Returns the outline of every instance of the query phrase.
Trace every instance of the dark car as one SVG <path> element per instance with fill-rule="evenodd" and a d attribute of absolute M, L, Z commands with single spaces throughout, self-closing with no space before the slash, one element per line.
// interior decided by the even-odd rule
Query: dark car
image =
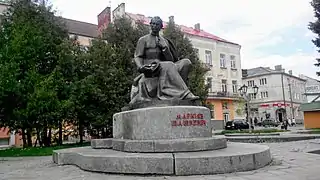
<path fill-rule="evenodd" d="M 279 122 L 278 124 L 275 120 L 270 119 L 267 119 L 263 120 L 264 121 L 258 123 L 259 126 L 264 126 L 264 127 L 268 126 L 277 127 L 279 126 Z"/>
<path fill-rule="evenodd" d="M 241 129 L 239 130 L 245 129 L 249 129 L 249 125 L 245 120 L 239 119 L 235 119 L 237 120 L 227 121 L 226 124 L 225 129 L 228 130 L 236 130 Z"/>

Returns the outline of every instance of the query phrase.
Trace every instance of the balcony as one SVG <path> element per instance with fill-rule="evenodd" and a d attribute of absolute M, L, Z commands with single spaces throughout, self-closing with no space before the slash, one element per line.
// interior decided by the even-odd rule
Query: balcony
<path fill-rule="evenodd" d="M 239 93 L 227 92 L 219 91 L 217 92 L 209 92 L 208 94 L 208 98 L 211 99 L 239 99 L 241 97 Z"/>

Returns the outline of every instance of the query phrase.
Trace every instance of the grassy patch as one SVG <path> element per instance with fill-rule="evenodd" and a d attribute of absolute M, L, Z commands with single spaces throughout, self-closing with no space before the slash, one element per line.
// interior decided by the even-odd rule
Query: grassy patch
<path fill-rule="evenodd" d="M 311 134 L 320 134 L 320 129 L 318 128 L 314 129 L 310 129 L 312 130 L 308 132 Z"/>
<path fill-rule="evenodd" d="M 251 134 L 256 134 L 267 133 L 274 133 L 283 132 L 287 132 L 286 130 L 272 129 L 260 129 L 258 130 L 252 130 L 252 133 Z M 220 133 L 214 133 L 217 135 L 233 134 L 249 134 L 251 133 L 248 131 L 250 130 L 240 130 L 242 131 L 234 130 L 224 130 Z"/>
<path fill-rule="evenodd" d="M 48 156 L 52 155 L 53 151 L 53 150 L 64 149 L 69 148 L 86 146 L 90 145 L 90 143 L 86 143 L 80 144 L 76 143 L 78 144 L 67 144 L 59 146 L 43 147 L 37 147 L 19 148 L 12 148 L 1 150 L 0 151 L 0 157 L 14 157 L 31 156 Z"/>

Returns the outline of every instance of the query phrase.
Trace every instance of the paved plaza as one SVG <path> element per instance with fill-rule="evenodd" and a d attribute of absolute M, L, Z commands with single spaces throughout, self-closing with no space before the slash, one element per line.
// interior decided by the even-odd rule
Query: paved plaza
<path fill-rule="evenodd" d="M 113 180 L 113 179 L 120 180 L 134 180 L 143 179 L 158 180 L 162 179 L 177 180 L 226 180 L 296 180 L 319 180 L 320 160 L 320 155 L 312 154 L 305 152 L 320 149 L 320 140 L 309 140 L 307 141 L 303 141 L 280 143 L 271 143 L 265 144 L 271 147 L 271 151 L 274 158 L 274 162 L 271 165 L 261 169 L 253 171 L 219 175 L 201 176 L 182 176 L 184 177 L 158 176 L 146 177 L 141 176 L 113 175 L 87 172 L 83 171 L 76 167 L 72 166 L 58 166 L 52 163 L 52 157 L 37 157 L 15 158 L 3 158 L 0 162 L 0 179 L 3 180 L 104 180 L 108 179 Z"/>

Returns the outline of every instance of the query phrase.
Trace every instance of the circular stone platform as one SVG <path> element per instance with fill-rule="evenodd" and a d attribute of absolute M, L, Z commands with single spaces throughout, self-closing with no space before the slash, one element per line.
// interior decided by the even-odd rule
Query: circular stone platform
<path fill-rule="evenodd" d="M 175 139 L 153 140 L 140 140 L 118 139 L 95 139 L 91 140 L 91 147 L 95 149 L 108 149 L 112 148 L 115 150 L 127 152 L 191 152 L 198 151 L 213 150 L 225 148 L 227 147 L 227 141 L 225 136 L 213 136 L 215 137 L 201 138 L 197 138 Z"/>
<path fill-rule="evenodd" d="M 133 174 L 143 174 L 172 175 L 196 175 L 215 174 L 254 170 L 265 166 L 271 162 L 271 157 L 269 147 L 267 146 L 253 144 L 235 143 L 229 143 L 227 148 L 211 151 L 176 153 L 134 153 L 122 152 L 109 149 L 93 149 L 90 147 L 86 147 L 57 150 L 53 152 L 53 161 L 60 165 L 75 165 L 84 170 L 108 173 Z"/>

